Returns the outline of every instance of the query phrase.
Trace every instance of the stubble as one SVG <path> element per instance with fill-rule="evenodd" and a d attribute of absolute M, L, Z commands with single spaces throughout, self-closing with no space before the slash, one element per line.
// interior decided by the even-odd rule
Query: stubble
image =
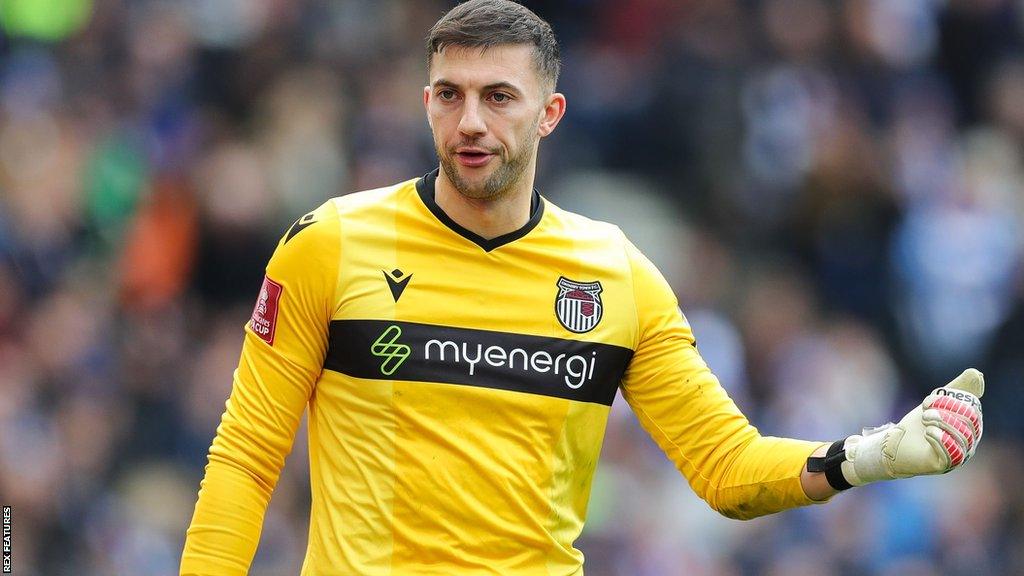
<path fill-rule="evenodd" d="M 448 153 L 443 154 L 437 150 L 441 165 L 448 179 L 462 196 L 476 200 L 491 200 L 501 198 L 513 190 L 521 182 L 530 163 L 536 152 L 539 138 L 531 137 L 527 133 L 527 138 L 520 140 L 524 142 L 515 155 L 507 158 L 500 152 L 495 156 L 494 160 L 500 161 L 500 165 L 480 184 L 474 184 L 463 178 L 454 159 L 454 149 Z M 532 134 L 536 133 L 537 126 L 532 126 Z"/>

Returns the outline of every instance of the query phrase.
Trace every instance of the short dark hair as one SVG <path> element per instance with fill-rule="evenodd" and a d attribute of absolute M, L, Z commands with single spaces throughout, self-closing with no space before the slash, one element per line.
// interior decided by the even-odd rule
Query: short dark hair
<path fill-rule="evenodd" d="M 526 7 L 510 0 L 469 0 L 454 7 L 433 26 L 427 37 L 427 54 L 428 70 L 433 55 L 442 51 L 449 46 L 454 46 L 487 49 L 498 45 L 517 44 L 533 45 L 535 65 L 550 89 L 554 90 L 560 71 L 560 56 L 558 43 L 549 24 Z"/>

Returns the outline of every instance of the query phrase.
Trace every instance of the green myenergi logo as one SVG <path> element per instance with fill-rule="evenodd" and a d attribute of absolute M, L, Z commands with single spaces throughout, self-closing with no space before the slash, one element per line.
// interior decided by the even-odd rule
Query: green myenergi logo
<path fill-rule="evenodd" d="M 411 353 L 411 349 L 408 345 L 397 343 L 397 340 L 401 337 L 402 331 L 400 327 L 395 325 L 391 325 L 375 340 L 371 346 L 371 353 L 375 356 L 383 359 L 380 369 L 381 373 L 387 376 L 392 375 L 405 361 Z"/>

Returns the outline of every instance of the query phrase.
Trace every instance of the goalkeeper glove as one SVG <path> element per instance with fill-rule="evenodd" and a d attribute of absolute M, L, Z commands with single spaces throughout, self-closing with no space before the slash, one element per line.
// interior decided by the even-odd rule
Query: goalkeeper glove
<path fill-rule="evenodd" d="M 972 368 L 966 370 L 946 386 L 935 390 L 896 424 L 890 423 L 874 429 L 865 429 L 862 435 L 854 435 L 834 443 L 824 457 L 811 457 L 808 461 L 808 472 L 824 472 L 830 485 L 838 491 L 876 481 L 945 473 L 962 465 L 973 456 L 983 433 L 982 412 L 979 398 L 984 394 L 984 379 L 981 372 Z"/>

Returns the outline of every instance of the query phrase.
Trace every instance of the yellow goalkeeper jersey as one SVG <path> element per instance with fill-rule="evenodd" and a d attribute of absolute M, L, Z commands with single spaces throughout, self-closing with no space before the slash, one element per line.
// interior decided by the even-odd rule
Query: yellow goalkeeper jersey
<path fill-rule="evenodd" d="M 807 458 L 821 443 L 761 436 L 735 406 L 698 354 L 691 330 L 664 278 L 616 227 L 561 210 L 535 193 L 529 222 L 518 231 L 488 241 L 457 225 L 433 201 L 436 172 L 394 186 L 333 198 L 295 223 L 277 245 L 249 322 L 230 397 L 213 443 L 181 562 L 181 575 L 245 575 L 257 548 L 263 517 L 304 410 L 308 409 L 312 501 L 307 550 L 301 575 L 582 575 L 583 554 L 572 545 L 581 532 L 611 404 L 619 389 L 645 428 L 703 499 L 728 517 L 747 518 L 809 503 L 798 478 Z"/>

